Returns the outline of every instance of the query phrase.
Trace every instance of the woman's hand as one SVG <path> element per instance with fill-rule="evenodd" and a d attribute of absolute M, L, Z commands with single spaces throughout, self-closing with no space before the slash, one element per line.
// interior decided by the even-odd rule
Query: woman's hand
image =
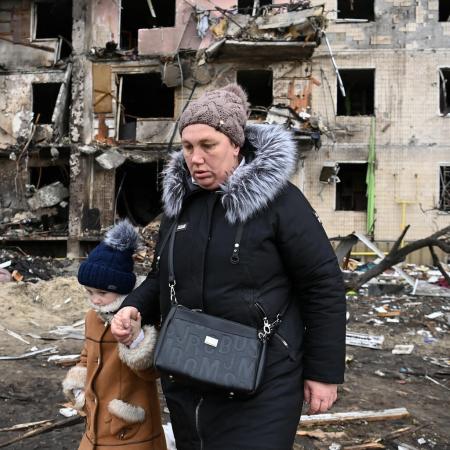
<path fill-rule="evenodd" d="M 114 316 L 111 322 L 111 332 L 117 341 L 125 345 L 130 345 L 133 340 L 133 336 L 131 324 L 131 320 L 138 320 L 140 317 L 139 311 L 134 307 L 128 306 L 118 311 Z"/>
<path fill-rule="evenodd" d="M 304 380 L 304 401 L 309 404 L 308 414 L 324 413 L 329 410 L 336 400 L 337 398 L 337 384 L 330 384 L 309 380 Z"/>
<path fill-rule="evenodd" d="M 139 335 L 142 329 L 141 326 L 141 317 L 139 312 L 137 320 L 132 319 L 131 322 L 131 329 L 132 341 L 134 342 Z"/>

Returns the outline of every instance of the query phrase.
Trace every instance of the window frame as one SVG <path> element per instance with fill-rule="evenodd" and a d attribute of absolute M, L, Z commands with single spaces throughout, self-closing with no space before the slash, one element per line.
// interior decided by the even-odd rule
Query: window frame
<path fill-rule="evenodd" d="M 437 184 L 437 206 L 436 204 L 437 209 L 440 214 L 450 214 L 450 161 L 448 162 L 442 162 L 438 163 Z M 449 206 L 448 210 L 446 209 L 441 209 L 441 171 L 443 167 L 448 167 L 449 171 Z"/>
<path fill-rule="evenodd" d="M 367 214 L 367 204 L 365 210 L 347 210 L 337 209 L 337 192 L 338 186 L 336 186 L 340 183 L 333 183 L 334 185 L 334 204 L 333 211 L 339 213 L 348 213 Z M 337 160 L 336 163 L 338 164 L 339 168 L 338 175 L 337 175 L 340 179 L 339 174 L 341 171 L 341 167 L 342 165 L 351 164 L 363 164 L 368 165 L 368 161 L 366 160 L 353 160 L 347 161 L 349 160 L 343 161 Z"/>
<path fill-rule="evenodd" d="M 339 72 L 342 80 L 342 72 L 349 71 L 373 71 L 373 112 L 370 114 L 357 114 L 353 115 L 339 114 L 338 111 L 338 104 L 340 88 L 339 87 L 339 80 L 335 77 L 336 82 L 335 85 L 336 90 L 335 99 L 335 117 L 376 117 L 376 112 L 377 108 L 376 105 L 376 101 L 377 71 L 375 67 L 340 67 Z M 343 80 L 344 88 L 346 87 Z M 346 88 L 346 94 L 348 92 Z"/>

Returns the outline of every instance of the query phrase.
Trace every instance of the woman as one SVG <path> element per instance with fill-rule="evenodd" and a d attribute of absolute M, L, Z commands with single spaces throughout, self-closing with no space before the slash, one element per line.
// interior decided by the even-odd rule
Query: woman
<path fill-rule="evenodd" d="M 172 156 L 165 171 L 163 187 L 164 217 L 160 231 L 161 243 L 176 216 L 178 221 L 174 250 L 174 270 L 176 277 L 178 302 L 190 308 L 198 308 L 207 313 L 261 328 L 262 310 L 273 320 L 286 304 L 287 310 L 276 333 L 270 340 L 262 385 L 255 395 L 247 399 L 237 398 L 231 399 L 219 393 L 206 393 L 169 380 L 163 373 L 162 383 L 174 430 L 178 450 L 287 450 L 292 448 L 303 401 L 309 402 L 309 413 L 326 412 L 336 400 L 337 384 L 343 382 L 345 342 L 345 301 L 342 278 L 335 256 L 317 216 L 300 191 L 287 180 L 295 171 L 297 150 L 290 133 L 279 127 L 268 125 L 247 125 L 247 97 L 238 85 L 230 85 L 207 93 L 188 106 L 182 114 L 179 123 L 183 149 Z M 146 281 L 125 300 L 126 307 L 115 316 L 112 330 L 118 340 L 125 343 L 130 340 L 129 321 L 140 311 L 144 323 L 158 323 L 170 310 L 168 279 L 167 248 L 163 249 L 158 267 L 154 266 Z M 244 223 L 242 238 L 232 261 L 236 232 L 239 223 Z"/>

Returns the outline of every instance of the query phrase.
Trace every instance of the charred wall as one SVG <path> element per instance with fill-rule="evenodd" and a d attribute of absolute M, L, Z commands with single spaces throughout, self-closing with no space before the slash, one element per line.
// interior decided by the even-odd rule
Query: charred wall
<path fill-rule="evenodd" d="M 56 243 L 67 242 L 68 255 L 75 256 L 95 243 L 109 226 L 120 217 L 126 217 L 142 227 L 161 212 L 160 173 L 168 153 L 179 145 L 177 118 L 187 102 L 198 97 L 205 90 L 238 80 L 247 87 L 255 113 L 251 119 L 257 122 L 266 120 L 290 126 L 301 143 L 302 138 L 310 147 L 313 133 L 318 144 L 320 132 L 310 121 L 312 89 L 316 86 L 307 62 L 318 43 L 316 29 L 324 24 L 318 9 L 301 2 L 290 12 L 281 1 L 261 2 L 257 9 L 226 0 L 218 2 L 225 11 L 216 10 L 207 15 L 210 6 L 207 1 L 198 2 L 197 10 L 182 0 L 155 3 L 153 12 L 149 3 L 106 0 L 54 1 L 4 0 L 0 6 L 0 12 L 7 23 L 0 25 L 0 179 L 7 192 L 0 196 L 0 206 L 4 240 L 30 242 L 42 240 Z M 226 19 L 228 11 L 235 14 L 238 25 Z"/>

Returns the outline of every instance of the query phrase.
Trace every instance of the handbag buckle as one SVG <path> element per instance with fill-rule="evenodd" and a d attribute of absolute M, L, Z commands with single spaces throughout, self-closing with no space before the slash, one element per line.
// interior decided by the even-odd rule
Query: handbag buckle
<path fill-rule="evenodd" d="M 270 336 L 272 329 L 271 325 L 269 322 L 267 317 L 264 317 L 263 320 L 263 329 L 258 334 L 259 339 L 262 341 L 266 341 L 269 336 Z"/>
<path fill-rule="evenodd" d="M 262 341 L 266 341 L 271 335 L 273 331 L 281 322 L 280 314 L 277 314 L 276 319 L 274 322 L 270 323 L 266 315 L 263 319 L 263 329 L 258 334 L 259 339 Z"/>
<path fill-rule="evenodd" d="M 175 288 L 176 282 L 174 279 L 173 281 L 169 281 L 170 299 L 171 303 L 174 304 L 178 304 L 176 297 Z"/>

